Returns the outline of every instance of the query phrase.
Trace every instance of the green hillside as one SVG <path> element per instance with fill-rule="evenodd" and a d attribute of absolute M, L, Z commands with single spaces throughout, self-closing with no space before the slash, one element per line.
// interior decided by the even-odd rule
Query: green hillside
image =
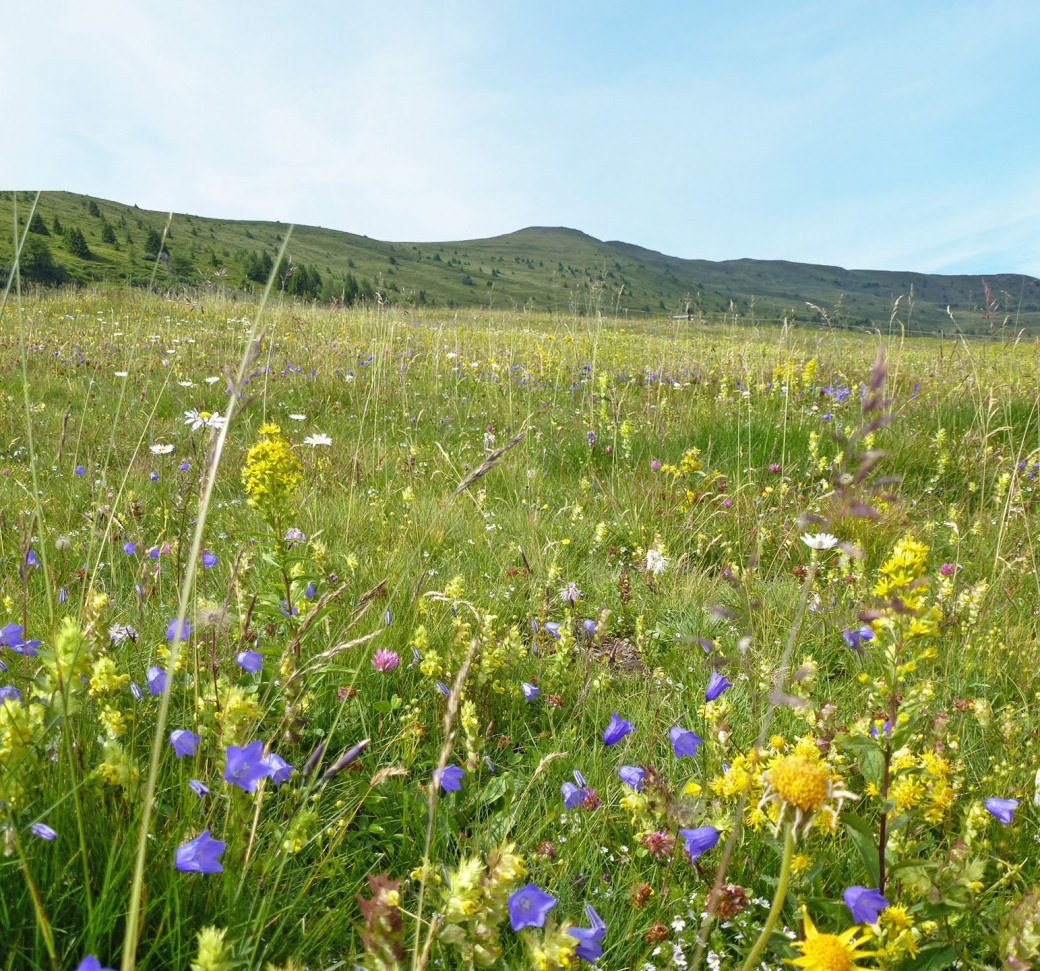
<path fill-rule="evenodd" d="M 690 314 L 695 317 L 772 321 L 784 317 L 805 322 L 830 321 L 832 326 L 888 329 L 898 299 L 897 323 L 913 331 L 983 333 L 1022 329 L 1040 332 L 1040 280 L 1012 273 L 983 277 L 844 269 L 839 267 L 747 259 L 718 262 L 681 259 L 622 242 L 599 240 L 573 229 L 535 227 L 489 239 L 434 243 L 385 242 L 332 229 L 297 225 L 278 275 L 279 288 L 300 299 L 422 307 L 486 307 L 584 315 L 631 316 Z M 213 287 L 260 291 L 272 268 L 289 227 L 279 222 L 237 221 L 175 213 L 167 231 L 167 214 L 71 193 L 47 191 L 41 198 L 23 259 L 23 278 L 45 285 L 123 282 L 160 288 Z M 6 277 L 12 261 L 15 192 L 0 192 L 0 269 Z M 18 192 L 19 222 L 24 226 L 33 194 Z"/>

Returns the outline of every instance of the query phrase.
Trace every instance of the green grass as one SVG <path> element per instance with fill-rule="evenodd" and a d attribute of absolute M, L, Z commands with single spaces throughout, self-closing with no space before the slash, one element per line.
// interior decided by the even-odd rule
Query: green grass
<path fill-rule="evenodd" d="M 361 301 L 371 306 L 474 308 L 628 319 L 691 313 L 696 320 L 755 326 L 787 320 L 823 325 L 822 308 L 832 328 L 900 333 L 997 334 L 1008 336 L 1040 330 L 1040 280 L 1019 275 L 962 276 L 846 269 L 778 261 L 738 260 L 719 262 L 672 257 L 622 242 L 603 242 L 573 229 L 533 227 L 490 239 L 426 243 L 386 242 L 323 227 L 296 227 L 289 253 L 297 264 L 321 279 L 302 293 L 327 304 L 334 298 L 350 303 L 349 279 L 362 288 Z M 156 264 L 146 245 L 149 233 L 167 234 L 169 261 L 159 266 L 155 282 L 162 289 L 211 291 L 217 288 L 261 292 L 266 274 L 247 279 L 247 260 L 265 253 L 273 260 L 289 227 L 281 223 L 230 220 L 174 213 L 167 230 L 168 215 L 74 193 L 43 192 L 38 211 L 49 235 L 41 238 L 60 267 L 52 276 L 67 283 L 116 282 L 144 285 L 151 281 Z M 0 192 L 0 264 L 5 276 L 13 255 L 12 234 L 15 194 L 24 220 L 32 194 Z M 84 259 L 69 252 L 67 238 L 50 232 L 56 217 L 65 231 L 75 226 L 82 232 L 92 255 Z M 115 242 L 103 242 L 105 227 L 111 227 Z M 992 307 L 987 309 L 985 285 L 989 284 Z"/>
<path fill-rule="evenodd" d="M 928 658 L 898 676 L 907 724 L 899 746 L 949 758 L 956 797 L 935 823 L 917 806 L 894 813 L 888 897 L 907 906 L 922 933 L 918 963 L 904 950 L 874 967 L 1000 966 L 1002 920 L 1035 881 L 1036 562 L 1037 346 L 956 344 L 774 328 L 587 319 L 507 311 L 334 311 L 276 300 L 259 319 L 263 333 L 218 470 L 201 546 L 218 557 L 191 584 L 183 671 L 173 677 L 167 728 L 191 728 L 203 737 L 196 755 L 178 759 L 163 741 L 146 850 L 138 967 L 187 969 L 204 925 L 222 927 L 241 966 L 351 967 L 364 956 L 356 897 L 375 873 L 401 879 L 407 966 L 463 967 L 458 951 L 437 936 L 426 959 L 413 949 L 445 909 L 444 883 L 463 859 L 515 840 L 533 881 L 558 899 L 553 917 L 587 925 L 581 906 L 589 901 L 606 922 L 604 968 L 668 967 L 676 945 L 693 965 L 697 930 L 727 837 L 691 865 L 681 846 L 657 860 L 637 840 L 644 828 L 732 827 L 736 807 L 709 787 L 764 734 L 832 740 L 831 763 L 859 798 L 834 836 L 815 829 L 799 846 L 809 864 L 794 874 L 781 921 L 794 928 L 802 904 L 822 931 L 851 926 L 840 895 L 851 883 L 875 887 L 881 802 L 868 791 L 882 748 L 863 734 L 882 710 L 866 694 L 891 674 L 884 633 L 856 654 L 841 638 L 861 611 L 883 605 L 872 588 L 895 543 L 908 533 L 927 545 L 931 604 L 942 563 L 957 564 Z M 14 756 L 0 722 L 0 811 L 10 853 L 0 856 L 0 967 L 74 967 L 85 953 L 129 967 L 125 922 L 159 698 L 148 695 L 148 667 L 162 664 L 197 517 L 209 436 L 184 425 L 187 410 L 226 411 L 228 381 L 257 308 L 214 292 L 201 299 L 166 299 L 131 288 L 36 294 L 0 321 L 0 625 L 21 624 L 43 642 L 39 658 L 0 653 L 22 698 L 51 697 Z M 240 472 L 264 422 L 278 423 L 303 469 L 276 533 L 246 501 Z M 144 691 L 92 698 L 78 679 L 47 684 L 48 654 L 66 617 L 83 626 L 92 663 L 105 654 Z M 782 839 L 743 820 L 723 879 L 768 902 L 776 882 Z M 298 771 L 255 797 L 224 782 L 225 745 L 260 738 Z M 727 967 L 740 967 L 767 913 L 755 904 L 707 927 L 706 949 Z M 623 806 L 622 764 L 652 767 L 668 780 L 667 813 Z M 226 843 L 223 874 L 180 873 L 172 866 L 176 848 L 205 829 Z M 866 441 L 862 400 L 879 346 L 885 351 L 888 424 Z M 106 701 L 126 719 L 120 743 L 133 775 L 119 786 L 103 770 Z M 357 764 L 324 783 L 299 771 L 324 740 L 324 768 L 362 738 L 372 740 Z M 600 618 L 596 651 L 553 640 L 543 624 Z M 438 795 L 428 825 L 429 780 L 440 760 L 467 768 L 460 792 Z M 578 768 L 603 805 L 562 813 L 560 788 Z M 474 652 L 449 745 L 438 679 L 450 684 Z M 826 529 L 862 550 L 862 559 L 809 551 L 798 536 Z M 226 708 L 232 683 L 254 701 L 235 728 L 215 718 L 214 690 Z M 695 758 L 674 759 L 667 732 L 680 724 L 706 739 Z M 1018 796 L 1016 820 L 1007 830 L 980 809 L 986 796 Z M 701 711 L 713 666 L 732 680 L 723 711 Z M 524 942 L 505 922 L 499 968 L 525 965 Z M 455 498 L 455 487 L 521 430 L 521 441 Z M 637 725 L 615 748 L 600 739 L 613 711 Z M 263 653 L 263 671 L 249 675 L 233 662 L 245 646 Z M 865 450 L 885 453 L 860 488 L 851 480 Z M 376 647 L 398 652 L 400 666 L 381 674 L 370 664 Z M 876 505 L 876 521 L 841 512 L 850 497 Z M 613 644 L 642 665 L 635 673 L 604 661 Z M 677 466 L 693 447 L 701 467 L 679 478 L 656 464 Z M 771 969 L 796 952 L 775 936 L 766 951 Z M 775 678 L 808 708 L 770 702 Z M 664 547 L 669 568 L 650 575 L 645 550 Z M 569 611 L 559 590 L 573 580 L 583 595 Z M 132 625 L 137 637 L 110 644 L 111 626 Z M 50 843 L 27 830 L 40 820 L 59 832 Z M 409 665 L 420 625 L 426 630 L 421 665 Z M 23 326 L 29 394 L 24 406 L 20 359 Z M 290 524 L 309 538 L 290 547 L 281 539 Z M 422 891 L 417 873 L 429 838 L 429 872 Z M 324 594 L 332 595 L 305 629 L 302 620 Z M 203 800 L 186 785 L 193 777 L 212 790 Z M 332 446 L 304 445 L 317 432 L 331 436 Z M 541 694 L 525 701 L 520 683 L 536 683 Z"/>

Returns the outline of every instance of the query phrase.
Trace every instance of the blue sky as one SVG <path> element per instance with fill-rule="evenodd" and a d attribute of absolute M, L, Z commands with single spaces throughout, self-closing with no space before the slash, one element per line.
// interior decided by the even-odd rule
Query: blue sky
<path fill-rule="evenodd" d="M 448 240 L 496 235 L 530 225 L 563 225 L 692 259 L 769 258 L 868 268 L 977 273 L 1040 271 L 1040 2 L 1017 2 L 566 2 L 403 2 L 183 0 L 167 4 L 129 0 L 37 0 L 8 14 L 0 43 L 0 108 L 5 116 L 4 188 L 68 189 L 166 211 L 315 224 L 399 241 Z"/>

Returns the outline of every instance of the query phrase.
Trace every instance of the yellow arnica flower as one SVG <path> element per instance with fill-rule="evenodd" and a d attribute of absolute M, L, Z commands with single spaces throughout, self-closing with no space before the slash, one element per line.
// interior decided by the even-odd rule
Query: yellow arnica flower
<path fill-rule="evenodd" d="M 762 777 L 764 785 L 758 808 L 771 801 L 779 807 L 775 830 L 778 834 L 785 820 L 792 816 L 792 834 L 798 839 L 801 830 L 807 832 L 817 812 L 823 810 L 830 799 L 836 801 L 837 807 L 825 807 L 835 820 L 845 799 L 858 799 L 855 795 L 844 788 L 840 778 L 833 775 L 827 765 L 820 760 L 803 754 L 794 754 L 775 760 Z"/>
<path fill-rule="evenodd" d="M 871 955 L 876 952 L 860 950 L 861 946 L 868 940 L 869 936 L 857 940 L 855 936 L 858 928 L 854 927 L 843 932 L 839 935 L 819 933 L 806 912 L 804 919 L 805 923 L 805 939 L 792 945 L 801 952 L 801 956 L 795 959 L 786 959 L 785 963 L 801 968 L 805 971 L 871 971 L 861 965 L 855 963 L 857 959 Z"/>

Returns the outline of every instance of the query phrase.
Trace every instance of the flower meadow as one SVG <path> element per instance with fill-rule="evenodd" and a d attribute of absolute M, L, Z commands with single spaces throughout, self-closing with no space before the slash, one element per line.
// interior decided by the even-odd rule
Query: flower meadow
<path fill-rule="evenodd" d="M 533 316 L 518 312 L 414 315 L 276 302 L 262 308 L 212 292 L 179 299 L 119 291 L 53 292 L 7 301 L 0 339 L 0 968 L 395 969 L 401 968 L 848 969 L 1033 968 L 1040 960 L 1040 779 L 1037 652 L 1040 344 L 1032 340 L 980 344 L 817 331 Z"/>

